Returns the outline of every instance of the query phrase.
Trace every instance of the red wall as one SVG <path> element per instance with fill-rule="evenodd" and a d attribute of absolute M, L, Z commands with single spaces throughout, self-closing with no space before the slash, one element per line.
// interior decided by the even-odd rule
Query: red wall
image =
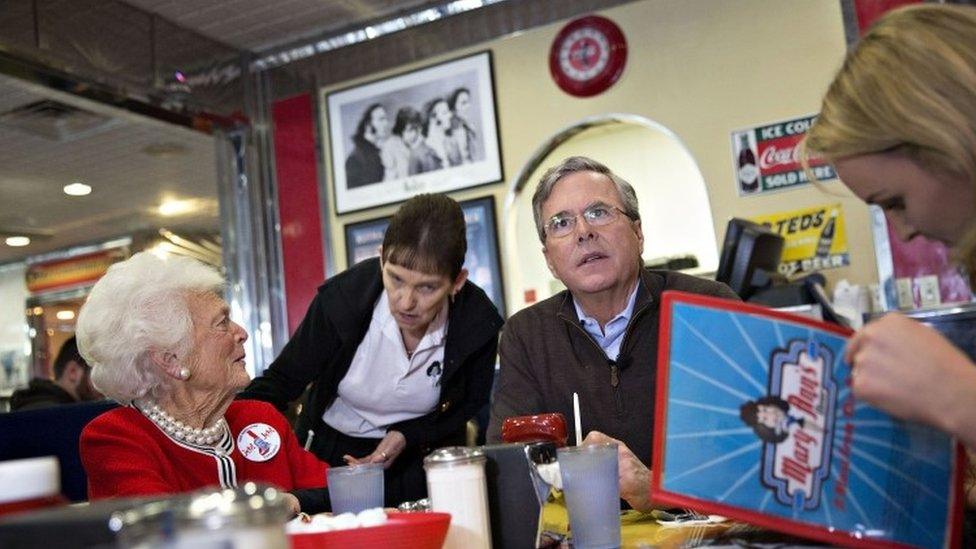
<path fill-rule="evenodd" d="M 289 333 L 293 333 L 302 319 L 317 288 L 324 280 L 324 264 L 316 160 L 316 145 L 314 131 L 314 111 L 311 95 L 306 94 L 273 102 L 272 119 L 274 127 L 274 146 L 282 252 Z"/>

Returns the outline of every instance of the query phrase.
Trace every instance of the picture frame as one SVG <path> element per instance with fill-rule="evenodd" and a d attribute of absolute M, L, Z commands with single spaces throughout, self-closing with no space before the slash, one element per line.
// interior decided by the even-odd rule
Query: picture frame
<path fill-rule="evenodd" d="M 492 195 L 460 202 L 467 228 L 467 252 L 463 268 L 468 269 L 468 279 L 482 288 L 495 305 L 502 317 L 506 317 L 503 280 L 501 268 L 494 200 Z"/>
<path fill-rule="evenodd" d="M 323 92 L 333 189 L 336 214 L 343 214 L 398 202 L 423 192 L 445 192 L 494 183 L 503 180 L 501 152 L 498 132 L 491 51 L 474 54 L 335 91 Z"/>
<path fill-rule="evenodd" d="M 380 255 L 380 250 L 386 230 L 391 220 L 391 216 L 384 216 L 363 221 L 348 224 L 344 226 L 347 268 L 351 267 L 357 263 Z"/>
<path fill-rule="evenodd" d="M 505 314 L 504 288 L 500 260 L 494 199 L 491 195 L 460 202 L 467 227 L 467 252 L 463 268 L 468 270 L 470 280 L 483 289 L 504 318 Z M 344 227 L 346 255 L 348 267 L 366 259 L 379 256 L 379 250 L 386 230 L 391 220 L 390 215 L 348 224 Z"/>

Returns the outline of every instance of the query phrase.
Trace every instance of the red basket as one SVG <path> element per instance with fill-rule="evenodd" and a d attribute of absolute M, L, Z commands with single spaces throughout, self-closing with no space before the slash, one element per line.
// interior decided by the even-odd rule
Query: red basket
<path fill-rule="evenodd" d="M 383 525 L 326 532 L 294 534 L 289 535 L 292 549 L 325 549 L 332 548 L 355 549 L 371 549 L 381 547 L 385 549 L 441 549 L 447 534 L 450 521 L 450 514 L 433 512 L 427 513 L 393 513 L 387 513 L 388 521 Z"/>

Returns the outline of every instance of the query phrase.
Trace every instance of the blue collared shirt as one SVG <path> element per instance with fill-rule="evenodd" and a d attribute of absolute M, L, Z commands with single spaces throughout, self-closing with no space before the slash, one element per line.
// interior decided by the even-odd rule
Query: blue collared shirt
<path fill-rule="evenodd" d="M 598 321 L 591 317 L 586 316 L 577 300 L 573 298 L 574 307 L 583 328 L 598 344 L 609 359 L 613 360 L 617 359 L 627 326 L 633 314 L 637 293 L 640 282 L 639 279 L 632 292 L 624 309 L 607 323 L 603 331 Z"/>

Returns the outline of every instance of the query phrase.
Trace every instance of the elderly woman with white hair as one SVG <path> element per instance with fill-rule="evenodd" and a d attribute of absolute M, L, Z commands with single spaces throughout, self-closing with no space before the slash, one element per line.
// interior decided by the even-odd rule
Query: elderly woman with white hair
<path fill-rule="evenodd" d="M 268 483 L 287 491 L 293 510 L 311 513 L 327 510 L 326 464 L 301 447 L 284 417 L 268 403 L 246 400 L 234 401 L 235 395 L 248 384 L 243 343 L 248 339 L 244 328 L 230 320 L 228 305 L 220 296 L 224 281 L 215 270 L 194 260 L 180 257 L 160 258 L 144 252 L 111 267 L 92 290 L 78 317 L 77 332 L 80 352 L 92 366 L 92 382 L 103 394 L 125 405 L 99 416 L 84 429 L 80 441 L 81 457 L 88 476 L 90 499 L 180 493 L 207 487 L 232 487 L 247 480 Z"/>

